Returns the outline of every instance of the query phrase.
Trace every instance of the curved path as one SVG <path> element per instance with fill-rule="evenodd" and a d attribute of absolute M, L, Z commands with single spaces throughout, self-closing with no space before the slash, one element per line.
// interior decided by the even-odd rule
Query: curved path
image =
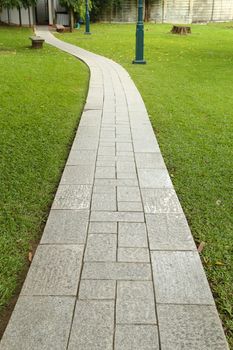
<path fill-rule="evenodd" d="M 18 301 L 0 345 L 0 350 L 159 350 L 224 350 L 228 348 L 211 292 L 183 212 L 165 166 L 141 96 L 127 72 L 120 66 L 112 61 L 56 39 L 46 30 L 39 29 L 38 33 L 50 44 L 79 58 L 89 66 L 91 73 L 89 92 L 78 130 L 54 201 L 44 233 L 35 255 Z"/>

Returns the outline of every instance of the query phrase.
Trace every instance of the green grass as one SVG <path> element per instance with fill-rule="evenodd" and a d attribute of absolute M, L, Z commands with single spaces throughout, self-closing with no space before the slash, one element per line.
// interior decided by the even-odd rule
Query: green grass
<path fill-rule="evenodd" d="M 112 25 L 98 24 L 92 26 L 91 30 L 93 34 L 89 36 L 84 36 L 82 31 L 77 31 L 73 34 L 59 34 L 59 38 L 114 59 L 125 67 L 132 76 L 144 99 L 156 134 L 176 189 L 190 224 L 194 236 L 197 243 L 202 241 L 206 242 L 202 258 L 228 338 L 230 344 L 233 349 L 233 249 L 232 194 L 233 166 L 232 162 L 233 135 L 233 29 L 226 28 L 232 24 L 192 25 L 193 34 L 189 36 L 178 36 L 169 34 L 172 25 L 145 25 L 145 57 L 148 65 L 142 66 L 136 66 L 131 64 L 134 57 L 135 25 Z"/>
<path fill-rule="evenodd" d="M 21 29 L 0 27 L 0 149 L 0 291 L 0 313 L 14 294 L 21 275 L 28 265 L 27 260 L 29 250 L 39 238 L 64 166 L 84 102 L 86 95 L 89 76 L 87 67 L 76 59 L 51 47 L 46 45 L 43 50 L 33 50 L 27 47 L 30 43 L 28 38 L 31 33 L 28 29 Z"/>

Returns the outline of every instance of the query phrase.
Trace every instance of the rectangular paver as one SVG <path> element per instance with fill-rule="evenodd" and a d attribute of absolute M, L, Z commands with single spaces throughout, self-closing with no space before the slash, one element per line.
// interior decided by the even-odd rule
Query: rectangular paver
<path fill-rule="evenodd" d="M 0 345 L 0 350 L 49 350 L 53 349 L 55 350 L 66 349 L 72 320 L 73 311 L 75 303 L 75 297 L 66 297 L 48 296 L 44 297 L 38 296 L 20 296 L 14 310 Z"/>
<path fill-rule="evenodd" d="M 181 213 L 183 212 L 180 203 L 174 190 L 172 189 L 143 189 L 141 190 L 144 207 L 145 213 Z"/>
<path fill-rule="evenodd" d="M 94 180 L 94 164 L 90 165 L 86 165 L 70 166 L 66 166 L 63 173 L 61 180 L 61 184 L 65 185 L 70 184 L 92 184 Z"/>
<path fill-rule="evenodd" d="M 146 248 L 123 248 L 119 247 L 118 250 L 118 261 L 123 262 L 150 262 L 149 254 L 149 250 Z"/>
<path fill-rule="evenodd" d="M 153 251 L 151 254 L 152 265 L 155 284 L 156 299 L 158 303 L 190 304 L 200 304 L 213 305 L 214 303 L 210 290 L 198 253 L 190 251 Z"/>
<path fill-rule="evenodd" d="M 110 234 L 89 234 L 88 237 L 86 249 L 84 259 L 84 261 L 116 261 L 116 257 L 117 239 L 116 235 Z"/>
<path fill-rule="evenodd" d="M 144 222 L 144 217 L 143 213 L 137 212 L 117 212 L 97 211 L 92 211 L 90 221 L 94 221 L 99 222 L 97 221 L 116 222 Z"/>
<path fill-rule="evenodd" d="M 112 350 L 113 339 L 114 333 L 114 301 L 90 301 L 81 300 L 77 302 L 74 317 L 68 349 L 71 350 L 98 350 L 103 349 L 108 350 Z"/>
<path fill-rule="evenodd" d="M 92 189 L 91 185 L 60 185 L 58 188 L 52 207 L 52 209 L 71 209 L 86 210 L 90 208 L 91 191 Z"/>
<path fill-rule="evenodd" d="M 147 236 L 146 229 L 146 225 L 143 223 L 125 223 L 121 222 L 123 223 L 119 223 L 119 228 L 118 241 L 119 247 L 136 247 L 134 248 L 141 247 L 148 247 Z"/>
<path fill-rule="evenodd" d="M 79 299 L 105 299 L 103 300 L 111 299 L 115 299 L 116 287 L 116 282 L 112 280 L 81 280 L 80 284 L 79 295 Z"/>
<path fill-rule="evenodd" d="M 117 325 L 116 329 L 115 340 L 115 350 L 159 350 L 158 330 L 155 325 Z"/>
<path fill-rule="evenodd" d="M 223 330 L 215 307 L 203 305 L 157 305 L 160 332 L 161 346 L 161 350 L 171 350 L 178 349 L 189 350 L 193 349 L 202 350 L 229 350 Z"/>
<path fill-rule="evenodd" d="M 90 222 L 89 227 L 89 233 L 113 233 L 111 234 L 117 233 L 117 223 L 115 222 Z"/>
<path fill-rule="evenodd" d="M 82 245 L 40 245 L 37 250 L 30 268 L 22 290 L 22 295 L 71 295 L 76 295 L 81 269 L 84 246 Z"/>
<path fill-rule="evenodd" d="M 41 244 L 84 244 L 86 240 L 88 223 L 89 221 L 89 211 L 81 210 L 51 210 L 45 228 L 41 241 Z"/>

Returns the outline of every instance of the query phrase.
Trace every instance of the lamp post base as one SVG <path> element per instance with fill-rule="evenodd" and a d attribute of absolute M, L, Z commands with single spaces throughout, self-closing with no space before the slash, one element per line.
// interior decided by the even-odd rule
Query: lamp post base
<path fill-rule="evenodd" d="M 144 60 L 138 60 L 136 59 L 131 62 L 134 64 L 146 64 L 146 61 Z"/>

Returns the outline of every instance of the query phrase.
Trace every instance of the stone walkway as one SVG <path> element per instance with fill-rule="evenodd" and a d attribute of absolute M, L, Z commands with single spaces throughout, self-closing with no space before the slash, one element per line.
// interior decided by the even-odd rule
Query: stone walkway
<path fill-rule="evenodd" d="M 35 255 L 20 296 L 0 346 L 1 350 L 156 350 L 226 350 L 228 347 L 204 271 L 183 212 L 165 166 L 141 96 L 126 71 L 120 66 L 112 61 L 56 39 L 46 30 L 38 32 L 48 43 L 81 59 L 90 67 L 91 74 L 89 92 L 78 130 L 54 201 L 44 233 Z"/>

